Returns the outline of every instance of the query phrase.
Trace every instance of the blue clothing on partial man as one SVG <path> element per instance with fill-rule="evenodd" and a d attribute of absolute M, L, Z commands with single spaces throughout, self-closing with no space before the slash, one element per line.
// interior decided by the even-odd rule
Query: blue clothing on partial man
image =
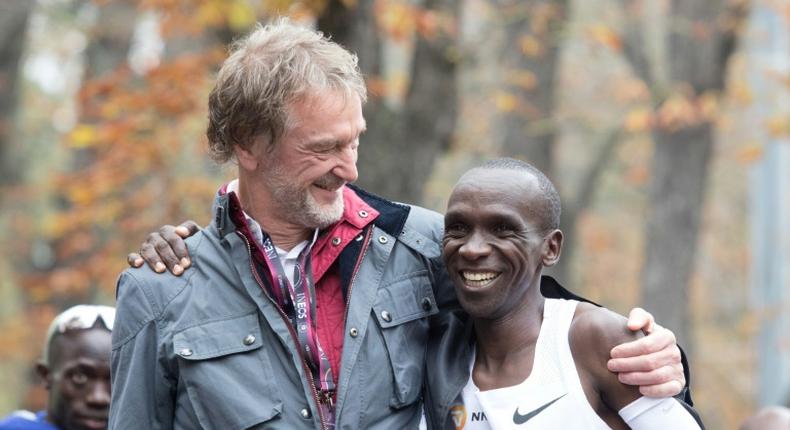
<path fill-rule="evenodd" d="M 1 420 L 0 421 L 0 430 L 59 430 L 54 425 L 46 420 L 46 411 L 40 411 L 36 413 L 24 410 L 14 412 Z"/>

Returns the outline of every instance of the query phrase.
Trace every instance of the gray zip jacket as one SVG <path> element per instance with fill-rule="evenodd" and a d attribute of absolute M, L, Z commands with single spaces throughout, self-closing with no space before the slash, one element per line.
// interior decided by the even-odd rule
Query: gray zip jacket
<path fill-rule="evenodd" d="M 117 284 L 117 311 L 112 344 L 112 398 L 109 429 L 325 429 L 309 371 L 298 349 L 290 324 L 261 288 L 261 280 L 250 257 L 250 246 L 231 221 L 228 194 L 216 197 L 213 207 L 214 220 L 211 225 L 187 240 L 193 266 L 180 277 L 155 273 L 148 268 L 130 269 L 122 273 Z M 421 396 L 430 317 L 438 314 L 440 308 L 457 308 L 453 289 L 439 260 L 442 225 L 441 215 L 421 208 L 395 204 L 355 189 L 359 196 L 381 213 L 371 225 L 368 244 L 339 257 L 360 262 L 357 271 L 346 276 L 351 284 L 348 290 L 344 343 L 337 386 L 336 423 L 338 429 L 394 429 L 417 428 L 421 414 Z"/>

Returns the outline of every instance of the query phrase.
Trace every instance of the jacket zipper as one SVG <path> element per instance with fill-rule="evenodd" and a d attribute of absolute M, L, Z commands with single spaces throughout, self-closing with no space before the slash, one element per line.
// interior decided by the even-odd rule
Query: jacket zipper
<path fill-rule="evenodd" d="M 344 312 L 344 328 L 347 322 L 347 321 L 351 295 L 356 277 L 364 257 L 369 246 L 369 242 L 374 227 L 370 226 L 363 240 L 362 248 L 349 281 L 349 289 L 347 294 Z M 337 375 L 337 382 L 335 392 L 339 394 L 340 382 L 339 374 Z"/>
<path fill-rule="evenodd" d="M 280 307 L 276 304 L 267 291 L 259 275 L 257 270 L 254 266 L 251 246 L 248 239 L 241 232 L 236 232 L 244 241 L 247 246 L 249 257 L 250 268 L 253 276 L 261 289 L 269 300 L 274 304 L 289 331 L 290 334 L 296 348 L 295 349 L 301 360 L 306 377 L 312 374 L 301 351 L 297 341 L 297 337 L 289 320 Z M 316 387 L 312 377 L 308 377 L 308 381 L 316 406 L 322 430 L 327 430 L 323 414 Z"/>

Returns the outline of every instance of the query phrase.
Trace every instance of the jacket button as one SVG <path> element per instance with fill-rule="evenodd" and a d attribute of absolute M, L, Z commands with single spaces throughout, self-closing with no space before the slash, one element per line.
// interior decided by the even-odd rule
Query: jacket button
<path fill-rule="evenodd" d="M 300 412 L 301 416 L 305 419 L 307 419 L 311 418 L 311 413 L 307 408 L 303 408 Z"/>
<path fill-rule="evenodd" d="M 350 336 L 355 338 L 356 337 L 357 337 L 359 333 L 357 328 L 352 327 L 349 331 Z"/>
<path fill-rule="evenodd" d="M 387 311 L 382 311 L 381 314 L 381 318 L 386 322 L 391 322 L 392 318 L 390 313 Z"/>
<path fill-rule="evenodd" d="M 358 242 L 362 240 L 364 236 L 363 234 L 359 234 L 354 240 Z"/>
<path fill-rule="evenodd" d="M 379 236 L 378 241 L 382 244 L 386 244 L 388 242 L 388 238 L 387 237 L 382 235 L 383 236 Z"/>
<path fill-rule="evenodd" d="M 430 299 L 431 298 L 424 298 L 421 303 L 424 310 L 427 311 L 428 311 L 432 309 L 432 303 Z"/>
<path fill-rule="evenodd" d="M 193 351 L 191 349 L 187 348 L 184 348 L 179 351 L 179 355 L 180 355 L 183 357 L 188 357 L 192 355 L 193 355 Z"/>
<path fill-rule="evenodd" d="M 250 334 L 248 334 L 243 340 L 244 345 L 248 345 L 246 346 L 252 345 L 255 341 L 256 339 L 254 335 Z"/>
<path fill-rule="evenodd" d="M 360 210 L 358 213 L 359 217 L 364 218 L 368 217 L 368 212 L 364 210 Z"/>
<path fill-rule="evenodd" d="M 341 242 L 342 241 L 340 237 L 334 237 L 331 242 L 333 246 L 338 246 Z"/>

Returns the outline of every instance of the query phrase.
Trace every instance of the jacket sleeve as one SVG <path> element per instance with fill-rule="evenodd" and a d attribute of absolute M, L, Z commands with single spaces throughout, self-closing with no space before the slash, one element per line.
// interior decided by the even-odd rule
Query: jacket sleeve
<path fill-rule="evenodd" d="M 124 272 L 119 279 L 117 286 L 117 308 L 112 339 L 111 368 L 112 395 L 108 428 L 114 430 L 137 429 L 171 429 L 173 425 L 174 395 L 173 390 L 174 385 L 168 376 L 161 353 L 159 334 L 153 307 L 135 278 L 130 273 Z"/>

